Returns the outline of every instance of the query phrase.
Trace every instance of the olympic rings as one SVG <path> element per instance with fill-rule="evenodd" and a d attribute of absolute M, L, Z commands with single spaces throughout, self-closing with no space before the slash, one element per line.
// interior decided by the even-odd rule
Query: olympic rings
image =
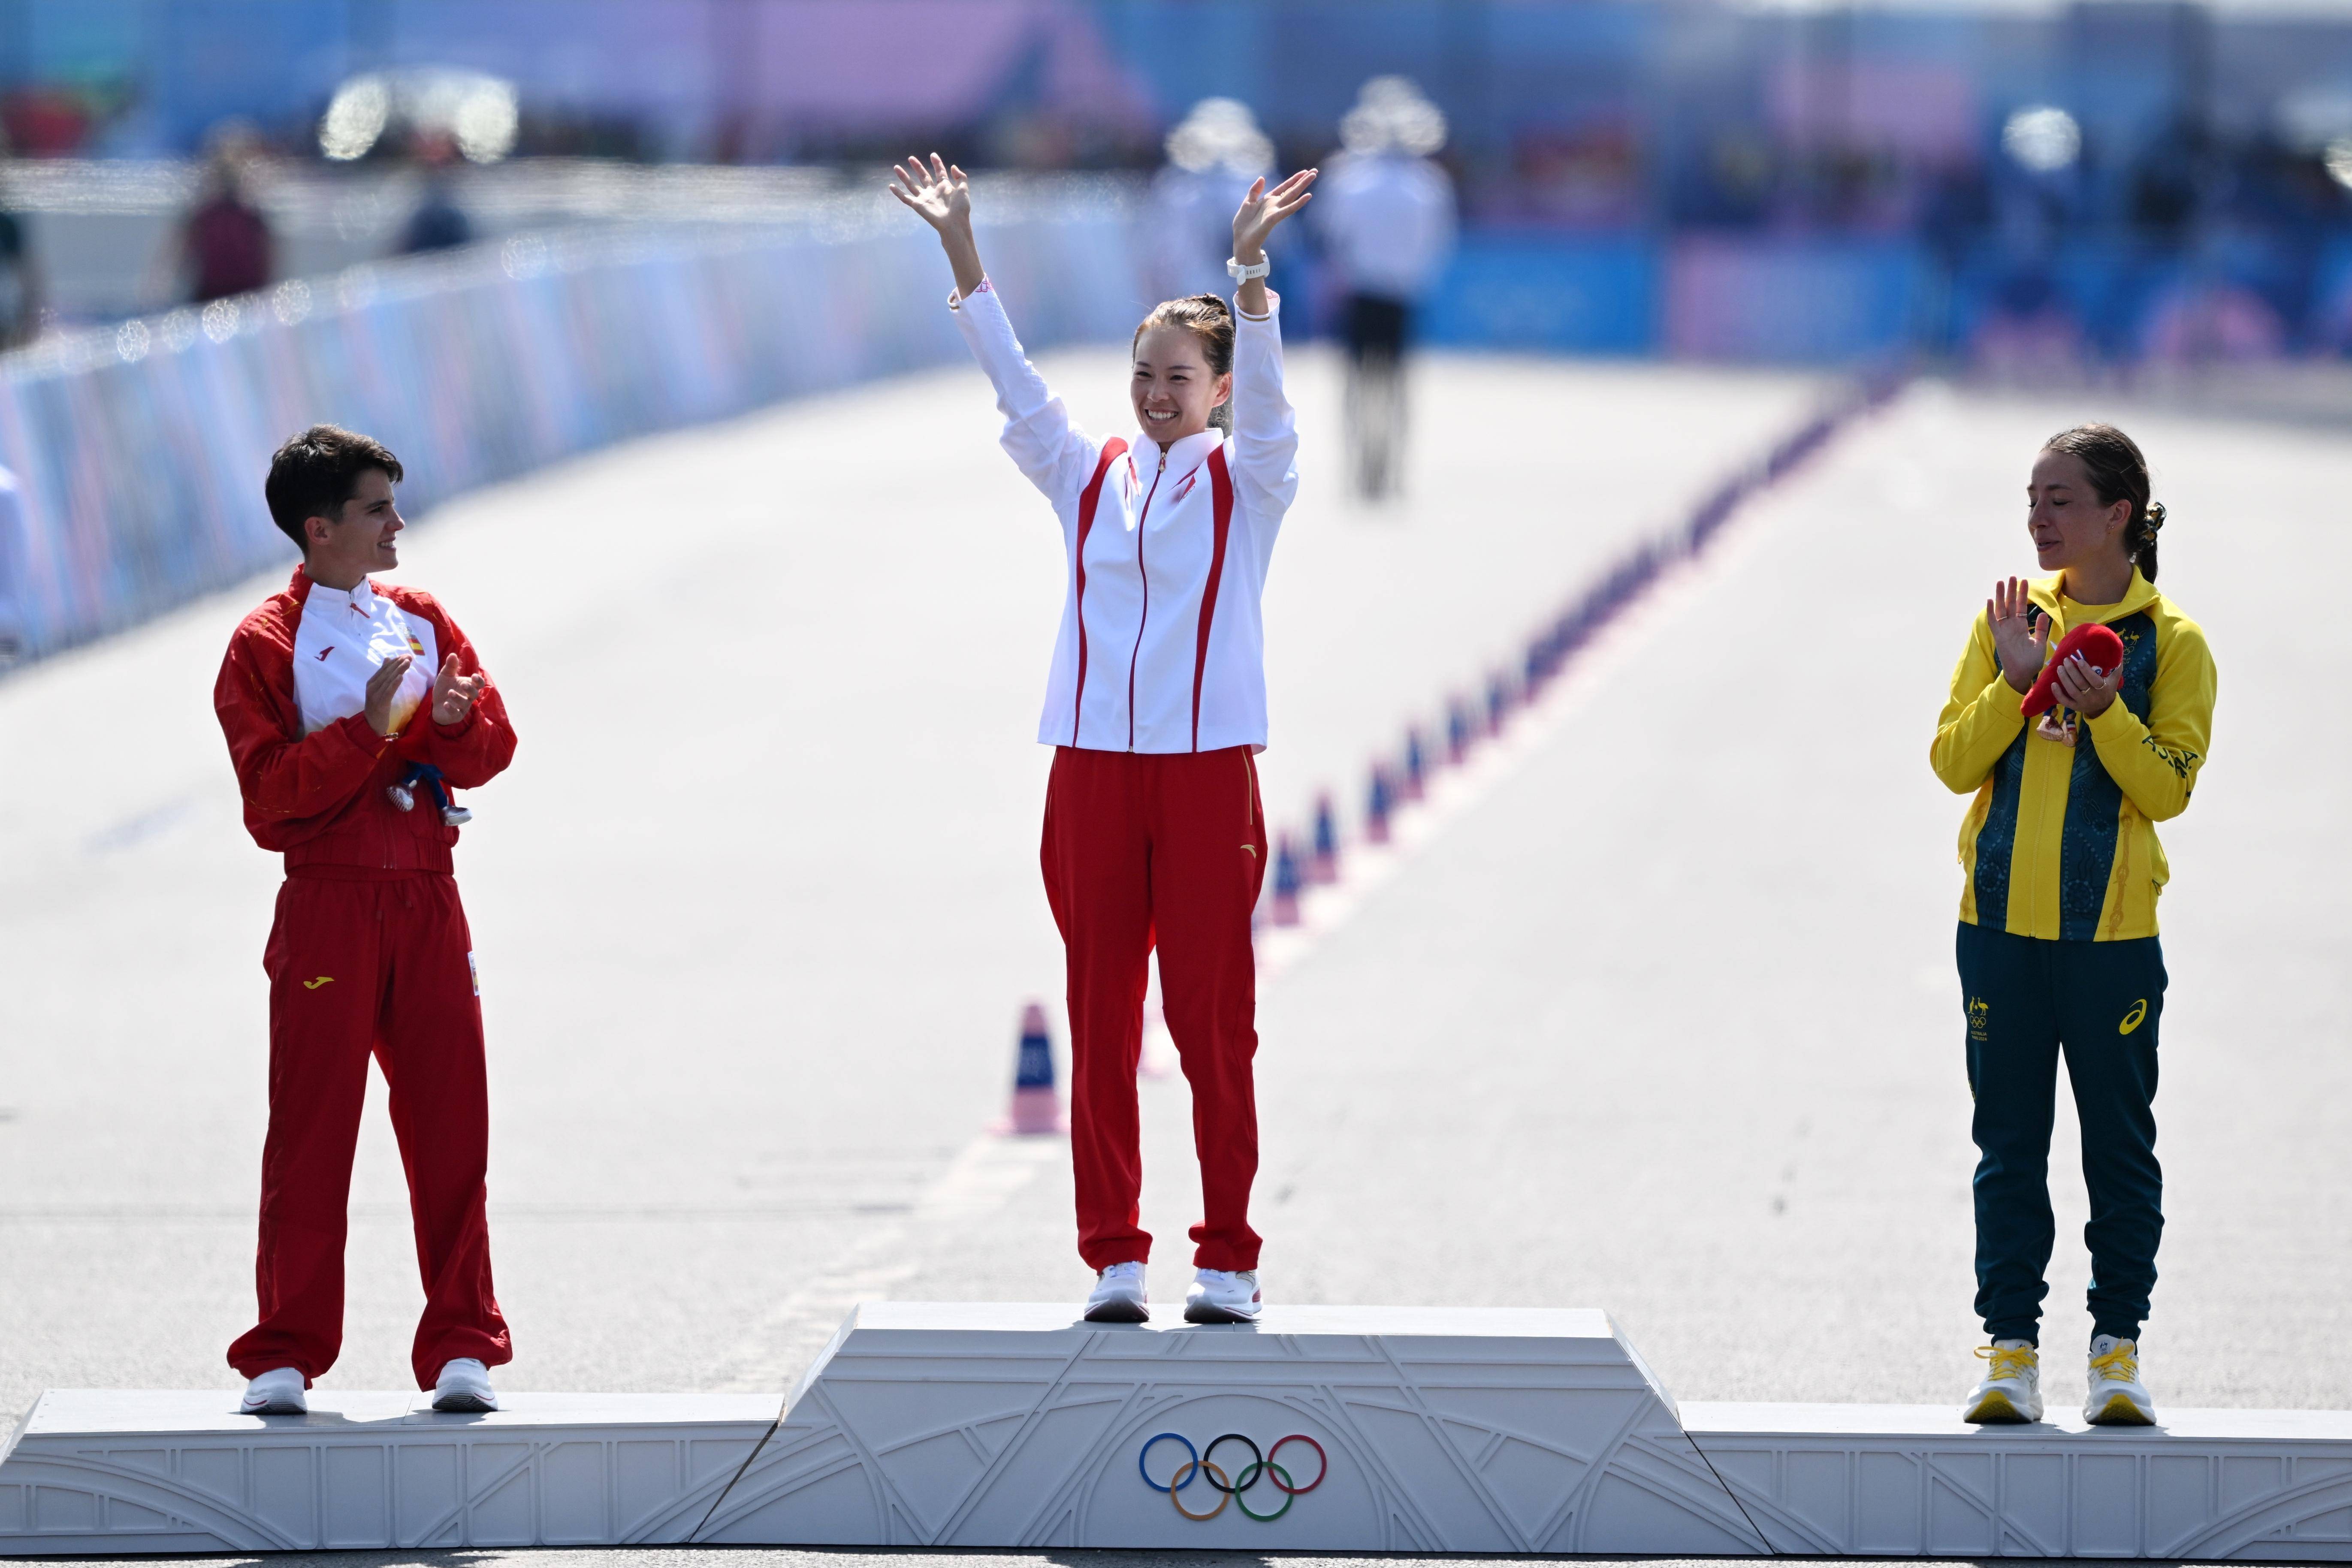
<path fill-rule="evenodd" d="M 1236 1503 L 1243 1514 L 1256 1521 L 1269 1522 L 1287 1513 L 1297 1497 L 1317 1490 L 1328 1477 L 1329 1469 L 1328 1455 L 1318 1439 L 1300 1432 L 1286 1436 L 1263 1451 L 1248 1435 L 1231 1431 L 1218 1436 L 1201 1449 L 1181 1433 L 1163 1431 L 1149 1438 L 1138 1454 L 1138 1469 L 1147 1486 L 1169 1496 L 1174 1508 L 1188 1520 L 1202 1521 L 1218 1517 L 1229 1503 Z M 1164 1439 L 1179 1442 L 1189 1455 L 1164 1484 L 1152 1480 L 1147 1465 L 1150 1450 Z M 1304 1444 L 1316 1451 L 1319 1466 L 1312 1480 L 1302 1486 L 1276 1458 L 1283 1448 L 1293 1443 Z M 1191 1510 L 1178 1494 L 1198 1476 L 1205 1476 L 1211 1489 L 1220 1494 L 1216 1506 L 1202 1512 Z M 1285 1498 L 1278 1508 L 1264 1514 L 1251 1508 L 1244 1497 L 1262 1479 L 1267 1479 Z M 1252 1460 L 1232 1475 L 1213 1460 L 1216 1449 L 1227 1442 L 1240 1442 L 1251 1450 Z"/>
<path fill-rule="evenodd" d="M 1241 1441 L 1252 1449 L 1253 1463 L 1236 1475 L 1233 1486 L 1220 1486 L 1213 1479 L 1211 1484 L 1222 1490 L 1237 1493 L 1247 1490 L 1255 1484 L 1265 1466 L 1265 1458 L 1255 1442 L 1244 1434 L 1228 1433 L 1220 1436 L 1211 1441 L 1202 1455 L 1204 1460 L 1213 1455 L 1216 1448 L 1227 1441 Z"/>
<path fill-rule="evenodd" d="M 1149 1439 L 1139 1453 L 1139 1469 L 1147 1485 L 1159 1491 L 1170 1492 L 1190 1483 L 1198 1466 L 1200 1457 L 1189 1439 L 1177 1433 L 1162 1432 Z M 1146 1463 L 1150 1448 L 1161 1440 L 1175 1440 L 1185 1446 L 1191 1458 L 1187 1464 L 1179 1468 L 1176 1475 L 1183 1478 L 1180 1481 L 1171 1477 L 1171 1482 L 1166 1486 L 1150 1480 Z"/>
<path fill-rule="evenodd" d="M 1328 1458 L 1318 1441 L 1304 1434 L 1293 1434 L 1278 1440 L 1267 1453 L 1266 1462 L 1270 1470 L 1276 1470 L 1280 1478 L 1276 1483 L 1278 1489 L 1293 1495 L 1302 1495 L 1318 1488 L 1328 1474 Z M 1320 1463 L 1315 1480 L 1303 1487 L 1291 1487 L 1287 1471 L 1279 1471 L 1273 1464 L 1274 1458 L 1283 1447 L 1291 1442 L 1304 1442 L 1317 1452 Z"/>
<path fill-rule="evenodd" d="M 1168 1490 L 1176 1510 L 1189 1520 L 1204 1521 L 1217 1517 L 1234 1498 L 1238 1490 L 1223 1483 L 1226 1478 L 1219 1468 L 1203 1459 L 1196 1462 L 1197 1468 L 1209 1475 L 1212 1486 L 1222 1494 L 1215 1507 L 1204 1512 L 1195 1512 L 1186 1508 L 1176 1492 L 1191 1480 L 1195 1464 L 1181 1468 L 1178 1473 L 1185 1478 L 1180 1481 L 1173 1481 Z"/>
<path fill-rule="evenodd" d="M 1270 1513 L 1257 1514 L 1240 1495 L 1240 1489 L 1236 1489 L 1232 1500 L 1244 1515 L 1257 1521 L 1267 1522 L 1278 1519 L 1289 1511 L 1300 1490 L 1312 1489 L 1296 1489 L 1288 1484 L 1290 1477 L 1281 1467 L 1270 1461 L 1263 1461 L 1267 1474 L 1280 1478 L 1275 1484 L 1285 1493 L 1283 1503 Z"/>

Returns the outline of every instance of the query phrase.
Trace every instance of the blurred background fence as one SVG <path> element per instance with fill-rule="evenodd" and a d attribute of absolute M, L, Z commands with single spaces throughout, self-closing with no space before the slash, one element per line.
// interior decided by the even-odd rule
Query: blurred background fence
<path fill-rule="evenodd" d="M 404 458 L 405 509 L 618 439 L 732 414 L 763 403 L 964 356 L 945 305 L 946 276 L 929 232 L 868 195 L 814 202 L 793 221 L 531 236 L 345 273 L 56 337 L 9 357 L 0 373 L 0 462 L 16 474 L 17 504 L 0 516 L 0 608 L 14 602 L 21 652 L 36 655 L 100 634 L 297 558 L 261 505 L 268 454 L 289 434 L 322 419 L 373 433 Z M 1033 345 L 1124 335 L 1140 312 L 1130 205 L 1115 187 L 1061 181 L 1048 193 L 1002 183 L 986 192 L 990 260 Z"/>

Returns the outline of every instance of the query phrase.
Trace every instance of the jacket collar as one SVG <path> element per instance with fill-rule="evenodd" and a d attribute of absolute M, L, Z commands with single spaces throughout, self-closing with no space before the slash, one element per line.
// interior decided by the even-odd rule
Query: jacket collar
<path fill-rule="evenodd" d="M 2159 597 L 2158 591 L 2135 566 L 2131 580 L 2123 598 L 2114 604 L 2098 606 L 2074 605 L 2078 611 L 2088 612 L 2069 623 L 2062 612 L 2059 575 L 2029 582 L 2029 596 L 2043 610 L 2068 625 L 2111 622 L 2145 610 Z"/>
<path fill-rule="evenodd" d="M 1166 455 L 1166 474 L 1169 478 L 1177 478 L 1199 466 L 1223 441 L 1223 433 L 1213 426 L 1208 429 L 1182 438 L 1168 446 Z M 1130 450 L 1148 487 L 1151 475 L 1158 469 L 1160 447 L 1150 436 L 1138 433 L 1131 444 Z"/>
<path fill-rule="evenodd" d="M 348 591 L 331 589 L 312 581 L 303 566 L 297 565 L 288 590 L 298 607 L 307 608 L 314 595 L 321 597 L 322 607 L 331 607 L 335 601 L 345 601 L 361 613 L 372 617 L 376 608 L 376 598 L 371 579 L 363 576 L 358 585 Z"/>

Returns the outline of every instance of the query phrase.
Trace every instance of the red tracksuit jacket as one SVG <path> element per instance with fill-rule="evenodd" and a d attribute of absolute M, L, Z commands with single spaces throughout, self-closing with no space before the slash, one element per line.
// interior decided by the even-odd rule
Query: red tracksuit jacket
<path fill-rule="evenodd" d="M 479 788 L 509 766 L 517 740 L 496 685 L 488 685 L 463 721 L 440 726 L 421 711 L 394 739 L 377 736 L 362 715 L 352 715 L 303 736 L 292 667 L 296 635 L 312 583 L 299 566 L 288 588 L 250 613 L 234 633 L 216 682 L 215 702 L 243 795 L 246 826 L 261 848 L 284 852 L 286 866 L 331 865 L 398 873 L 449 873 L 459 830 L 444 825 L 427 790 L 407 813 L 395 809 L 384 793 L 415 762 L 436 766 L 453 789 Z M 376 584 L 406 614 L 432 622 L 440 656 L 457 655 L 462 674 L 482 674 L 474 647 L 433 596 L 411 588 Z"/>

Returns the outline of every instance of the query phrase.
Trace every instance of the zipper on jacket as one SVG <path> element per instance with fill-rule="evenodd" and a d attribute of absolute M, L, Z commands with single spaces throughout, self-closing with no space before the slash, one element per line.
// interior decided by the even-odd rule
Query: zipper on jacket
<path fill-rule="evenodd" d="M 1149 583 L 1143 558 L 1144 533 L 1150 507 L 1167 464 L 1167 448 L 1162 445 L 1154 479 L 1137 525 L 1139 576 L 1142 585 L 1142 606 L 1135 645 L 1131 651 L 1128 697 L 1129 730 L 1128 751 L 1131 754 L 1135 749 L 1135 677 L 1141 638 L 1148 622 L 1149 603 Z"/>

